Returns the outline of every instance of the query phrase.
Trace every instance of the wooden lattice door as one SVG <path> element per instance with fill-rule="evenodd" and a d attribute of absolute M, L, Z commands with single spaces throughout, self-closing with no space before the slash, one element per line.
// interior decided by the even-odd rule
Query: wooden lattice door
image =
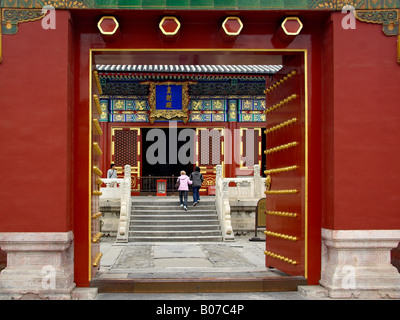
<path fill-rule="evenodd" d="M 261 169 L 262 155 L 262 135 L 261 128 L 240 128 L 240 146 L 239 150 L 240 156 L 240 160 L 237 165 L 239 166 L 236 171 L 236 175 L 254 175 L 254 165 L 259 165 Z"/>
<path fill-rule="evenodd" d="M 141 132 L 140 128 L 127 128 L 120 127 L 116 128 L 112 128 L 112 137 L 111 135 L 112 143 L 111 162 L 115 164 L 118 178 L 124 178 L 124 172 L 123 172 L 125 165 L 131 165 L 131 190 L 133 194 L 140 192 L 141 186 L 140 178 L 141 164 Z"/>
<path fill-rule="evenodd" d="M 222 173 L 224 176 L 224 137 L 224 128 L 196 128 L 196 155 L 195 153 L 196 160 L 196 166 L 200 166 L 200 171 L 203 175 L 204 181 L 200 190 L 200 194 L 213 194 L 213 188 L 215 188 L 216 165 L 222 165 Z"/>

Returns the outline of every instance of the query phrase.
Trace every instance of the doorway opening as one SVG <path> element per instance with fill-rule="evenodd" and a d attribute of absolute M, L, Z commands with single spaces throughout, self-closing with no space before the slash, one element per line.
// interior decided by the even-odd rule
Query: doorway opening
<path fill-rule="evenodd" d="M 278 174 L 278 178 L 272 175 L 273 187 L 278 187 L 266 192 L 272 195 L 285 195 L 281 198 L 274 200 L 275 210 L 269 209 L 274 220 L 281 212 L 283 217 L 286 212 L 278 211 L 280 202 L 284 208 L 288 204 L 292 209 L 297 207 L 298 212 L 296 216 L 302 219 L 294 219 L 296 225 L 293 230 L 289 228 L 288 232 L 296 231 L 299 236 L 266 230 L 266 241 L 268 242 L 270 236 L 285 239 L 302 239 L 295 255 L 299 255 L 304 258 L 295 260 L 273 251 L 273 249 L 265 250 L 265 244 L 259 250 L 258 261 L 263 260 L 263 272 L 257 280 L 269 278 L 266 274 L 271 271 L 270 266 L 285 281 L 290 278 L 295 283 L 306 283 L 307 256 L 303 256 L 307 251 L 307 231 L 304 224 L 307 219 L 306 187 L 307 175 L 306 149 L 307 139 L 307 107 L 305 82 L 306 84 L 306 50 L 300 50 L 293 52 L 286 51 L 284 55 L 276 51 L 270 53 L 266 50 L 254 50 L 251 54 L 247 51 L 233 50 L 228 53 L 222 50 L 213 52 L 208 50 L 201 54 L 197 51 L 193 52 L 185 50 L 185 61 L 194 59 L 201 69 L 200 62 L 214 63 L 221 62 L 223 57 L 225 63 L 238 64 L 253 59 L 253 62 L 278 61 L 282 64 L 284 68 L 278 68 L 273 75 L 264 75 L 265 81 L 264 88 L 265 92 L 277 88 L 274 93 L 273 99 L 264 101 L 263 110 L 254 109 L 255 104 L 249 103 L 250 99 L 246 99 L 246 106 L 237 94 L 233 96 L 225 93 L 227 103 L 225 111 L 236 102 L 236 113 L 230 118 L 229 111 L 225 113 L 226 118 L 221 118 L 220 122 L 215 122 L 214 125 L 222 126 L 223 130 L 231 130 L 240 129 L 243 125 L 255 128 L 260 126 L 250 122 L 256 119 L 255 115 L 273 113 L 277 115 L 272 122 L 267 122 L 267 130 L 262 135 L 258 147 L 264 149 L 266 154 L 278 152 L 299 145 L 295 154 L 301 163 L 292 163 L 291 159 L 295 159 L 290 155 L 280 154 L 272 164 L 260 159 L 260 163 L 263 173 L 273 175 Z M 192 250 L 193 257 L 185 263 L 192 263 L 196 265 L 188 266 L 184 264 L 180 266 L 166 266 L 173 268 L 171 274 L 177 282 L 176 275 L 182 281 L 184 275 L 176 272 L 181 268 L 194 268 L 198 271 L 208 267 L 200 263 L 202 255 L 229 248 L 231 256 L 235 256 L 244 261 L 249 261 L 249 250 L 244 249 L 238 256 L 238 247 L 249 248 L 244 245 L 217 243 L 209 247 L 203 245 L 190 243 L 180 244 L 148 244 L 132 245 L 128 243 L 123 251 L 117 255 L 119 260 L 114 266 L 121 262 L 121 266 L 129 266 L 129 250 L 133 254 L 139 251 L 144 258 L 148 252 L 165 258 L 169 255 L 174 259 L 185 259 L 181 255 L 189 254 L 188 250 Z M 158 164 L 147 161 L 142 162 L 142 175 L 157 175 L 161 176 L 178 175 L 182 169 L 190 173 L 194 167 L 194 163 L 172 163 L 167 160 L 176 157 L 177 153 L 171 153 L 171 142 L 167 128 L 159 128 L 149 125 L 143 126 L 139 123 L 135 125 L 142 128 L 142 160 L 149 152 L 153 157 L 166 159 L 165 163 Z M 134 51 L 129 54 L 129 62 L 136 61 L 148 65 L 164 64 L 166 58 L 172 63 L 180 60 L 182 53 L 173 50 L 164 52 L 161 56 L 157 50 L 149 50 L 149 55 Z M 166 153 L 160 153 L 160 150 L 153 150 L 155 140 L 146 139 L 151 130 L 158 130 L 165 138 Z M 203 122 L 212 121 L 212 115 L 218 115 L 218 110 L 213 110 L 210 102 L 211 109 L 203 110 L 195 114 L 198 110 L 188 110 L 202 119 L 196 124 L 196 128 L 200 130 Z M 287 273 L 283 272 L 284 267 L 274 268 L 276 258 L 281 261 L 290 261 L 291 267 L 301 264 L 302 267 L 300 273 L 295 273 L 296 277 L 290 277 L 291 271 Z M 291 178 L 298 188 L 292 189 L 288 186 L 280 183 L 283 181 L 292 181 L 285 178 L 281 180 L 279 174 L 296 171 L 296 175 Z M 283 132 L 279 129 L 287 127 L 297 121 L 295 126 L 290 127 L 290 132 L 287 137 L 283 136 L 276 140 L 271 137 L 270 133 Z M 214 84 L 205 84 L 204 88 L 200 90 L 194 98 L 199 99 L 202 93 L 209 98 L 213 93 Z M 98 59 L 97 65 L 102 66 L 102 60 L 109 61 L 113 55 L 113 51 L 107 52 L 93 57 Z M 225 164 L 225 170 L 230 174 L 240 172 L 241 164 L 234 163 L 229 170 Z M 237 81 L 230 81 L 227 86 L 226 82 L 221 88 L 233 87 L 238 91 Z M 235 268 L 244 272 L 251 269 L 245 262 L 243 265 L 236 265 Z M 285 141 L 293 137 L 293 131 L 300 141 Z M 177 150 L 184 145 L 186 141 L 177 141 Z M 92 279 L 96 286 L 103 285 L 99 279 Z M 118 52 L 118 58 L 120 62 L 126 52 L 122 53 Z M 282 113 L 280 107 L 286 105 L 290 107 Z M 143 266 L 144 278 L 149 274 L 144 270 L 150 267 Z M 165 265 L 154 266 L 160 270 L 165 269 Z M 295 193 L 298 197 L 290 198 L 290 193 Z M 193 278 L 199 279 L 199 274 L 192 274 Z M 185 77 L 193 76 L 193 73 L 185 73 Z M 220 98 L 221 90 L 214 96 Z M 287 80 L 291 78 L 296 79 L 295 83 Z M 293 120 L 293 113 L 296 113 L 296 121 Z M 271 145 L 268 141 L 275 141 L 275 145 Z M 211 172 L 216 168 L 205 168 Z M 266 265 L 264 253 L 268 256 Z M 283 222 L 282 226 L 284 229 L 287 222 Z M 206 75 L 206 80 L 210 80 L 209 75 Z M 250 105 L 253 109 L 245 109 Z M 177 133 L 184 129 L 178 128 Z M 202 116 L 210 114 L 209 118 Z M 229 281 L 236 281 L 229 277 Z M 211 271 L 207 269 L 204 274 Z M 232 148 L 237 147 L 232 143 Z M 138 90 L 144 90 L 141 86 Z M 157 274 L 158 280 L 161 274 Z M 210 89 L 211 91 L 200 91 Z M 126 65 L 123 69 L 129 68 Z M 295 99 L 297 103 L 292 103 Z"/>
<path fill-rule="evenodd" d="M 155 195 L 157 192 L 157 181 L 163 180 L 165 184 L 165 193 L 169 196 L 178 194 L 175 183 L 181 171 L 185 171 L 188 176 L 194 171 L 195 164 L 193 155 L 194 143 L 193 138 L 195 133 L 193 129 L 171 127 L 163 128 L 142 128 L 142 169 L 141 186 L 140 195 Z M 182 130 L 189 131 L 190 135 L 186 136 L 185 139 L 180 139 Z"/>
<path fill-rule="evenodd" d="M 168 177 L 173 176 L 178 177 L 183 169 L 189 175 L 194 169 L 194 158 L 190 159 L 189 148 L 182 158 L 179 155 L 179 151 L 185 144 L 190 142 L 189 139 L 183 141 L 178 139 L 179 134 L 186 129 L 180 128 L 171 129 L 167 128 L 142 128 L 143 139 L 142 142 L 142 153 L 146 159 L 143 159 L 143 176 L 149 176 Z M 150 134 L 156 130 L 155 134 Z M 176 137 L 172 137 L 172 135 L 176 135 Z M 182 163 L 182 159 L 186 162 Z M 158 138 L 154 138 L 155 135 Z"/>

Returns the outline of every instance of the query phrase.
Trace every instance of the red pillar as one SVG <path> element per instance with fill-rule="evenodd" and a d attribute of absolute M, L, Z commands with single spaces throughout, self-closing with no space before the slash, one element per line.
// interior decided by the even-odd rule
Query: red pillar
<path fill-rule="evenodd" d="M 323 58 L 322 145 L 323 168 L 322 237 L 322 267 L 320 284 L 327 288 L 331 297 L 346 298 L 355 296 L 363 298 L 399 297 L 400 276 L 397 270 L 390 262 L 390 251 L 397 246 L 400 239 L 400 220 L 398 214 L 400 198 L 397 185 L 400 178 L 400 151 L 398 139 L 400 135 L 398 103 L 398 83 L 395 79 L 400 79 L 400 68 L 396 61 L 396 37 L 387 37 L 382 33 L 381 26 L 357 21 L 355 29 L 344 29 L 341 24 L 344 14 L 334 12 L 324 31 Z"/>
<path fill-rule="evenodd" d="M 0 134 L 2 178 L 3 182 L 0 186 L 0 197 L 2 204 L 0 230 L 0 245 L 3 251 L 7 253 L 7 267 L 0 275 L 0 286 L 4 295 L 19 299 L 24 292 L 39 294 L 43 297 L 55 295 L 61 298 L 69 298 L 75 286 L 73 270 L 74 266 L 73 223 L 73 174 L 74 170 L 73 119 L 73 74 L 74 64 L 73 33 L 68 10 L 59 10 L 57 14 L 56 29 L 43 29 L 40 21 L 20 23 L 16 34 L 2 36 L 3 60 L 0 66 L 0 102 L 2 115 L 0 119 Z M 55 289 L 43 292 L 41 267 L 49 266 L 53 267 L 58 276 Z M 29 277 L 28 281 L 21 281 L 21 275 Z"/>
<path fill-rule="evenodd" d="M 73 52 L 70 45 L 71 33 L 69 21 L 69 12 L 60 10 L 57 14 L 57 29 L 43 29 L 40 21 L 19 24 L 17 33 L 13 35 L 3 35 L 3 61 L 0 65 L 0 104 L 2 108 L 0 120 L 0 134 L 2 178 L 5 183 L 0 184 L 0 198 L 7 201 L 2 201 L 0 232 L 63 232 L 72 230 L 71 184 L 73 169 L 73 149 L 72 134 L 73 112 L 72 104 L 73 90 Z"/>
<path fill-rule="evenodd" d="M 325 157 L 324 174 L 325 190 L 325 203 L 323 221 L 323 227 L 337 230 L 356 229 L 400 229 L 400 220 L 398 214 L 400 203 L 400 195 L 398 191 L 398 182 L 400 178 L 400 151 L 398 139 L 400 135 L 399 116 L 398 83 L 395 79 L 400 79 L 400 68 L 396 62 L 396 37 L 387 37 L 382 33 L 381 26 L 357 21 L 356 29 L 343 29 L 341 25 L 342 13 L 334 13 L 324 36 L 324 66 L 323 77 L 324 93 L 323 142 Z"/>

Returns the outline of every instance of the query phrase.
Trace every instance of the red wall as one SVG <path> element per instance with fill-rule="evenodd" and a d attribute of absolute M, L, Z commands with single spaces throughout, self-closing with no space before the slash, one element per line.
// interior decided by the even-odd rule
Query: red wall
<path fill-rule="evenodd" d="M 43 30 L 40 21 L 19 24 L 17 35 L 2 35 L 3 61 L 0 65 L 0 104 L 1 108 L 0 127 L 0 143 L 1 147 L 0 160 L 1 173 L 0 196 L 1 201 L 0 216 L 0 232 L 33 232 L 64 232 L 72 229 L 72 215 L 68 200 L 72 197 L 70 186 L 72 167 L 70 151 L 72 147 L 71 134 L 71 107 L 69 103 L 70 92 L 68 90 L 69 76 L 69 54 L 68 45 L 69 11 L 57 11 L 56 30 Z"/>
<path fill-rule="evenodd" d="M 399 91 L 400 67 L 396 62 L 396 37 L 388 37 L 383 34 L 380 25 L 368 24 L 357 21 L 356 30 L 346 30 L 341 27 L 341 20 L 344 15 L 340 13 L 333 13 L 331 23 L 325 28 L 323 52 L 323 85 L 324 91 L 323 106 L 323 139 L 324 161 L 323 171 L 324 203 L 323 227 L 336 230 L 353 229 L 400 229 L 400 222 L 398 210 L 400 203 L 400 195 L 398 191 L 398 182 L 400 178 L 400 129 L 399 122 L 400 118 L 398 97 Z"/>

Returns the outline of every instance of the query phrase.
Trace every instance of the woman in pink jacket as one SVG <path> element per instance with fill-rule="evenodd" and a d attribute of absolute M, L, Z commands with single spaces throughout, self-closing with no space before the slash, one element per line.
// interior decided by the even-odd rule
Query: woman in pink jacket
<path fill-rule="evenodd" d="M 184 208 L 185 211 L 187 211 L 187 201 L 189 186 L 190 184 L 191 186 L 192 182 L 186 174 L 186 172 L 185 171 L 181 171 L 181 175 L 178 177 L 179 185 L 178 190 L 179 192 L 180 206 Z"/>

